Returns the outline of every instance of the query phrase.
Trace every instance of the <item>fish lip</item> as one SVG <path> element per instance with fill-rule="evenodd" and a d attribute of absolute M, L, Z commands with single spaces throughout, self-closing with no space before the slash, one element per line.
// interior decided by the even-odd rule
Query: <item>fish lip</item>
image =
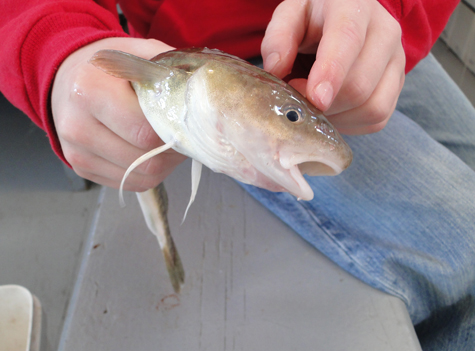
<path fill-rule="evenodd" d="M 289 173 L 291 177 L 297 185 L 299 191 L 293 191 L 290 189 L 286 189 L 300 200 L 309 201 L 313 199 L 314 195 L 314 192 L 305 179 L 298 165 L 294 165 L 288 169 Z"/>
<path fill-rule="evenodd" d="M 346 167 L 342 166 L 328 158 L 321 155 L 295 154 L 291 154 L 285 155 L 285 153 L 279 155 L 280 164 L 283 169 L 288 171 L 289 175 L 296 184 L 298 188 L 292 190 L 287 187 L 283 186 L 300 200 L 308 201 L 313 199 L 313 191 L 304 177 L 304 173 L 313 176 L 331 176 L 340 174 Z"/>

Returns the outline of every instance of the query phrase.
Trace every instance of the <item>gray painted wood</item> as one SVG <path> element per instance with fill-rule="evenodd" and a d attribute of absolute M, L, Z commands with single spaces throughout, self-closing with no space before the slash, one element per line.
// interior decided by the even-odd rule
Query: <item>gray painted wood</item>
<path fill-rule="evenodd" d="M 276 350 L 336 350 L 371 351 L 400 350 L 410 351 L 421 350 L 405 307 L 401 301 L 369 287 L 347 274 L 309 245 L 246 193 L 231 179 L 205 170 L 195 204 L 191 208 L 184 224 L 179 226 L 190 192 L 189 161 L 178 168 L 166 182 L 169 195 L 171 229 L 185 268 L 185 284 L 180 295 L 174 294 L 155 238 L 148 230 L 142 218 L 135 195 L 129 192 L 126 197 L 127 207 L 120 209 L 117 190 L 103 188 L 96 220 L 92 229 L 64 328 L 59 351 L 90 350 Z"/>
<path fill-rule="evenodd" d="M 46 134 L 36 126 L 20 111 L 15 108 L 0 94 L 0 285 L 14 284 L 24 286 L 41 301 L 44 320 L 42 324 L 42 351 L 56 351 L 58 346 L 70 296 L 73 289 L 84 243 L 87 236 L 96 207 L 100 188 L 94 187 L 87 191 L 73 192 L 70 182 L 66 176 L 61 162 L 52 151 Z"/>

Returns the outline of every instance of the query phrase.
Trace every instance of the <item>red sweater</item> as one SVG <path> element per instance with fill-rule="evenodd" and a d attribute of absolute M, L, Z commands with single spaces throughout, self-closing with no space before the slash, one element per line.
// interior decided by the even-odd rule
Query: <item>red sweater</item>
<path fill-rule="evenodd" d="M 115 0 L 2 0 L 0 22 L 0 36 L 2 43 L 0 54 L 0 91 L 16 106 L 23 111 L 39 126 L 47 132 L 54 150 L 60 158 L 64 160 L 51 117 L 50 94 L 55 73 L 64 59 L 75 50 L 91 42 L 108 37 L 126 36 L 119 24 Z M 229 1 L 207 0 L 194 1 L 186 0 L 118 0 L 132 28 L 132 35 L 158 39 L 174 47 L 204 46 L 216 48 L 244 58 L 260 55 L 260 45 L 266 27 L 279 0 L 262 0 L 258 1 L 240 0 Z M 403 44 L 407 58 L 406 73 L 410 70 L 427 54 L 444 27 L 459 0 L 378 0 L 399 21 L 403 32 Z"/>

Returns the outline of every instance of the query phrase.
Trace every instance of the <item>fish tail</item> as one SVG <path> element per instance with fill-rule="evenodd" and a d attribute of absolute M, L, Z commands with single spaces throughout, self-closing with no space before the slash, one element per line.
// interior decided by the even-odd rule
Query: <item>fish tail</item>
<path fill-rule="evenodd" d="M 156 187 L 148 190 L 142 193 L 136 193 L 148 227 L 157 238 L 163 254 L 171 283 L 175 292 L 179 293 L 184 282 L 184 271 L 182 263 L 174 242 L 170 232 L 167 214 L 168 212 L 168 197 L 163 182 Z"/>
<path fill-rule="evenodd" d="M 184 271 L 181 260 L 173 240 L 169 235 L 166 246 L 162 247 L 162 251 L 165 261 L 170 280 L 175 293 L 179 293 L 184 282 Z"/>
<path fill-rule="evenodd" d="M 184 271 L 180 257 L 170 232 L 168 220 L 168 196 L 163 182 L 153 189 L 155 198 L 160 205 L 160 209 L 162 220 L 165 244 L 161 247 L 171 282 L 175 292 L 179 293 L 182 285 L 184 284 Z"/>

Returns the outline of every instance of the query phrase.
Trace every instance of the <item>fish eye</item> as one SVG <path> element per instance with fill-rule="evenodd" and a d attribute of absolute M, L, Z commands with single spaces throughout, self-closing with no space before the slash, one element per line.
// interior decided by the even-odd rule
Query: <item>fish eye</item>
<path fill-rule="evenodd" d="M 303 115 L 301 109 L 295 106 L 288 106 L 283 109 L 283 111 L 285 116 L 290 122 L 295 123 L 302 123 L 303 121 Z"/>
<path fill-rule="evenodd" d="M 299 117 L 298 113 L 294 110 L 291 110 L 286 112 L 286 116 L 289 121 L 294 122 L 298 121 Z"/>

